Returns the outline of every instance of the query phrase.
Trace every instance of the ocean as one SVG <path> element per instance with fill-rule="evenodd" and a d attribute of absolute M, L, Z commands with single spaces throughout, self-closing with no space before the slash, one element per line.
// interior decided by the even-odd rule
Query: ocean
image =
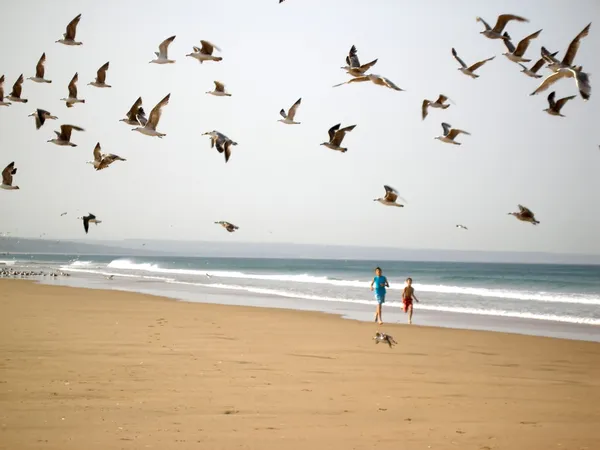
<path fill-rule="evenodd" d="M 401 291 L 408 276 L 413 277 L 415 292 L 421 303 L 415 304 L 415 324 L 480 329 L 600 341 L 600 266 L 569 265 L 382 261 L 295 259 L 168 257 L 137 257 L 54 255 L 12 255 L 2 257 L 1 263 L 38 270 L 60 270 L 70 273 L 71 277 L 51 279 L 44 277 L 42 282 L 80 287 L 127 290 L 166 296 L 180 300 L 322 311 L 360 320 L 373 320 L 375 302 L 369 288 L 375 266 L 381 266 L 390 284 L 384 308 L 384 321 L 405 323 L 401 307 Z"/>

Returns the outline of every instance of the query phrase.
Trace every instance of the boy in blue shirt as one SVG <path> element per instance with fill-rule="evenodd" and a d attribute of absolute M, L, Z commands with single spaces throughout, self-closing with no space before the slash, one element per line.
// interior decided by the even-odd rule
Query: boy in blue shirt
<path fill-rule="evenodd" d="M 382 305 L 385 301 L 386 289 L 389 285 L 386 277 L 382 275 L 382 270 L 378 266 L 375 270 L 375 276 L 372 281 L 370 287 L 371 291 L 375 290 L 375 297 L 377 304 L 375 320 L 378 324 L 382 325 Z"/>

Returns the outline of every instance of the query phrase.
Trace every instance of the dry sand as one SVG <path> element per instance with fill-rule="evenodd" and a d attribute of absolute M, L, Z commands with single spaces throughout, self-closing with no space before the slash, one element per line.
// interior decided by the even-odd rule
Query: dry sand
<path fill-rule="evenodd" d="M 600 344 L 495 333 L 397 325 L 383 326 L 400 344 L 392 349 L 371 340 L 377 325 L 344 320 L 332 315 L 281 310 L 186 303 L 138 294 L 47 286 L 24 281 L 0 280 L 0 449 L 239 449 L 395 449 L 510 449 L 515 450 L 600 449 Z"/>

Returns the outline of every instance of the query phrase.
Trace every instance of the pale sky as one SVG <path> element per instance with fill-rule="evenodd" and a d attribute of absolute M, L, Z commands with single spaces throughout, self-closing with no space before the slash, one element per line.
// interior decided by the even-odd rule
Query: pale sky
<path fill-rule="evenodd" d="M 0 166 L 16 161 L 18 191 L 0 191 L 0 229 L 24 237 L 119 239 L 124 238 L 303 243 L 469 250 L 539 251 L 600 254 L 600 113 L 596 94 L 585 104 L 579 96 L 564 107 L 565 119 L 545 114 L 547 92 L 529 97 L 539 82 L 520 73 L 520 67 L 503 56 L 503 42 L 482 37 L 478 14 L 493 26 L 499 13 L 514 13 L 529 18 L 531 23 L 510 22 L 506 29 L 515 41 L 543 27 L 540 37 L 531 44 L 527 54 L 535 63 L 542 44 L 562 58 L 571 40 L 592 20 L 591 34 L 583 40 L 575 61 L 591 74 L 592 85 L 599 74 L 600 4 L 595 0 L 573 2 L 519 1 L 490 2 L 445 0 L 421 2 L 337 0 L 234 0 L 181 2 L 65 1 L 21 1 L 4 4 L 0 43 L 7 96 L 20 73 L 33 77 L 39 56 L 46 51 L 46 76 L 53 84 L 24 83 L 22 96 L 30 102 L 0 108 Z M 157 128 L 168 135 L 162 140 L 130 131 L 132 127 L 119 122 L 139 95 L 147 112 L 169 92 L 172 97 Z M 331 87 L 350 78 L 341 68 L 351 45 L 357 46 L 361 62 L 380 59 L 370 72 L 388 77 L 407 92 L 397 92 L 368 83 Z M 215 128 L 239 143 L 227 165 L 201 134 Z M 223 62 L 202 64 L 185 56 L 203 38 L 221 47 Z M 345 139 L 345 155 L 320 146 L 333 124 L 358 125 Z M 98 140 L 106 152 L 127 158 L 98 173 L 87 163 Z M 59 147 L 46 142 L 63 123 L 81 125 L 87 132 L 72 132 L 76 148 Z M 467 65 L 496 54 L 496 59 L 479 69 L 476 81 L 460 73 L 450 51 L 454 46 Z M 372 201 L 383 194 L 383 184 L 393 185 L 408 202 L 404 209 L 387 207 Z M 459 138 L 462 147 L 436 142 L 444 121 L 473 134 Z M 441 92 L 456 102 L 446 110 L 432 109 L 424 123 L 419 114 L 423 98 L 435 100 Z M 55 43 L 76 14 L 83 13 L 76 35 L 82 47 L 69 47 Z M 79 74 L 79 96 L 87 101 L 68 110 L 60 98 L 66 97 L 68 83 L 76 70 Z M 176 35 L 168 51 L 174 65 L 148 65 L 161 40 Z M 536 227 L 506 215 L 521 203 L 532 209 L 542 224 Z M 37 131 L 30 115 L 38 106 L 60 117 Z M 278 123 L 280 108 L 288 109 L 300 96 L 302 100 L 294 126 Z M 111 61 L 107 77 L 111 90 L 87 86 L 104 62 Z M 104 223 L 92 227 L 87 237 L 77 216 L 91 211 Z M 224 99 L 207 95 L 215 80 L 223 81 L 233 96 Z M 556 83 L 557 98 L 578 93 L 571 79 Z M 225 219 L 241 227 L 231 235 L 212 222 Z M 468 225 L 468 232 L 454 228 L 457 223 Z"/>

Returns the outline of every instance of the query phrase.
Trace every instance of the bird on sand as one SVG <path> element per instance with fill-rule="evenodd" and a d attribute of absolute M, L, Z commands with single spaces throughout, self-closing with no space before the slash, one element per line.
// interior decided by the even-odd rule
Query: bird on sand
<path fill-rule="evenodd" d="M 285 110 L 281 108 L 280 115 L 284 118 L 277 121 L 287 124 L 300 124 L 300 122 L 295 122 L 294 120 L 297 110 L 301 103 L 302 98 L 299 98 L 290 108 L 286 114 Z"/>
<path fill-rule="evenodd" d="M 219 221 L 214 223 L 220 225 L 227 231 L 231 233 L 232 232 L 239 229 L 239 227 L 233 224 L 226 221 Z"/>
<path fill-rule="evenodd" d="M 195 58 L 201 63 L 208 61 L 213 61 L 217 62 L 222 61 L 223 58 L 219 56 L 213 56 L 213 53 L 216 48 L 220 53 L 221 49 L 219 47 L 210 42 L 205 40 L 201 40 L 201 48 L 194 46 L 193 49 L 194 51 L 186 56 Z"/>
<path fill-rule="evenodd" d="M 5 101 L 3 84 L 4 86 L 5 76 L 3 75 L 1 76 L 0 77 L 0 106 L 10 106 L 11 104 L 11 102 Z"/>
<path fill-rule="evenodd" d="M 399 199 L 405 203 L 408 203 L 404 199 L 398 196 L 398 192 L 393 188 L 384 184 L 384 188 L 386 193 L 383 198 L 377 198 L 373 200 L 387 206 L 404 207 L 404 205 L 396 202 Z"/>
<path fill-rule="evenodd" d="M 385 333 L 381 332 L 378 331 L 373 338 L 376 344 L 380 343 L 387 343 L 391 349 L 392 348 L 397 343 L 392 336 Z"/>
<path fill-rule="evenodd" d="M 361 65 L 358 57 L 356 48 L 353 44 L 346 59 L 346 66 L 341 68 L 354 77 L 359 77 L 365 75 L 366 72 L 377 63 L 378 59 L 376 59 L 368 63 Z"/>
<path fill-rule="evenodd" d="M 47 119 L 50 119 L 55 120 L 59 118 L 53 115 L 49 112 L 41 109 L 37 109 L 37 110 L 28 116 L 29 117 L 35 117 L 36 127 L 39 130 L 44 124 Z"/>
<path fill-rule="evenodd" d="M 86 131 L 82 128 L 77 126 L 71 125 L 65 125 L 60 126 L 61 132 L 55 131 L 57 138 L 46 141 L 50 142 L 60 146 L 68 146 L 75 147 L 78 146 L 70 141 L 72 130 L 81 131 Z"/>
<path fill-rule="evenodd" d="M 334 85 L 333 87 L 337 87 L 346 84 L 369 81 L 377 85 L 382 86 L 398 91 L 403 91 L 405 90 L 400 88 L 387 78 L 379 75 L 373 74 L 367 74 L 359 77 L 355 77 L 345 82 Z"/>
<path fill-rule="evenodd" d="M 531 223 L 535 225 L 539 224 L 540 222 L 536 220 L 533 212 L 529 209 L 528 208 L 518 204 L 519 212 L 512 212 L 507 215 L 511 215 L 517 218 L 518 220 Z"/>
<path fill-rule="evenodd" d="M 477 17 L 476 20 L 484 25 L 485 30 L 479 33 L 482 34 L 486 37 L 490 39 L 508 39 L 510 38 L 503 35 L 503 31 L 507 23 L 510 21 L 529 22 L 529 20 L 525 18 L 518 16 L 510 14 L 503 14 L 498 17 L 495 25 L 492 29 L 486 21 L 480 17 Z"/>
<path fill-rule="evenodd" d="M 88 83 L 88 86 L 89 85 L 100 88 L 110 88 L 111 86 L 105 83 L 106 77 L 106 73 L 109 68 L 109 62 L 107 62 L 98 69 L 96 79 L 92 82 Z"/>
<path fill-rule="evenodd" d="M 36 66 L 36 73 L 34 77 L 30 77 L 27 79 L 38 83 L 51 83 L 52 81 L 44 78 L 45 74 L 45 65 L 46 57 L 45 53 L 43 53 L 38 62 Z"/>
<path fill-rule="evenodd" d="M 562 68 L 570 68 L 573 66 L 574 60 L 580 46 L 581 39 L 588 36 L 591 25 L 590 22 L 571 42 L 561 62 L 548 52 L 549 51 L 542 46 L 541 52 L 542 56 L 546 59 L 549 69 L 555 72 Z"/>
<path fill-rule="evenodd" d="M 22 90 L 22 84 L 24 80 L 23 75 L 24 74 L 21 74 L 13 86 L 12 91 L 7 98 L 13 102 L 22 103 L 27 103 L 29 99 L 25 99 L 21 98 Z"/>
<path fill-rule="evenodd" d="M 85 99 L 77 99 L 77 92 L 78 73 L 75 73 L 68 86 L 69 96 L 66 98 L 61 99 L 61 101 L 65 101 L 68 108 L 73 107 L 77 103 L 85 103 Z"/>
<path fill-rule="evenodd" d="M 231 146 L 237 146 L 238 144 L 232 140 L 222 133 L 215 130 L 203 133 L 203 135 L 208 135 L 211 140 L 211 148 L 215 147 L 219 153 L 224 153 L 225 161 L 227 163 L 231 155 Z"/>
<path fill-rule="evenodd" d="M 63 39 L 57 40 L 56 43 L 61 43 L 65 45 L 72 46 L 77 46 L 82 45 L 82 42 L 77 42 L 75 39 L 77 26 L 81 18 L 81 14 L 78 14 L 67 26 L 66 31 L 63 35 Z"/>
<path fill-rule="evenodd" d="M 538 74 L 537 72 L 543 67 L 546 62 L 546 60 L 542 57 L 530 68 L 529 69 L 525 66 L 523 64 L 519 63 L 522 69 L 521 72 L 532 78 L 542 78 L 542 75 Z M 553 57 L 559 52 L 555 52 L 550 55 Z"/>
<path fill-rule="evenodd" d="M 148 63 L 163 64 L 170 64 L 175 63 L 175 60 L 170 60 L 168 57 L 168 48 L 171 43 L 177 37 L 174 35 L 164 40 L 159 46 L 159 52 L 155 52 L 156 58 Z"/>
<path fill-rule="evenodd" d="M 139 125 L 143 126 L 147 123 L 147 119 L 145 115 L 145 112 L 142 107 L 142 99 L 140 96 L 135 102 L 127 113 L 125 119 L 119 119 L 129 125 Z"/>
<path fill-rule="evenodd" d="M 19 186 L 12 186 L 13 177 L 17 172 L 14 161 L 7 165 L 2 172 L 2 183 L 0 187 L 5 190 L 16 190 L 20 189 Z"/>
<path fill-rule="evenodd" d="M 231 96 L 231 94 L 226 92 L 225 87 L 225 85 L 219 81 L 214 81 L 215 87 L 213 91 L 207 91 L 206 94 L 210 94 L 216 96 Z"/>
<path fill-rule="evenodd" d="M 458 224 L 457 223 L 456 228 L 467 230 L 469 229 L 465 226 L 460 224 Z"/>
<path fill-rule="evenodd" d="M 167 135 L 162 133 L 161 133 L 156 130 L 158 124 L 161 116 L 162 108 L 168 104 L 170 97 L 170 92 L 151 110 L 150 117 L 148 121 L 142 126 L 137 127 L 132 129 L 132 131 L 137 131 L 145 135 L 150 136 L 155 136 L 161 138 Z"/>
<path fill-rule="evenodd" d="M 79 217 L 76 219 L 82 220 L 85 232 L 87 234 L 89 229 L 89 225 L 90 223 L 94 223 L 97 225 L 102 222 L 101 220 L 97 220 L 95 215 L 94 215 L 90 213 L 89 212 L 87 216 Z"/>
<path fill-rule="evenodd" d="M 464 62 L 458 55 L 455 49 L 452 47 L 452 54 L 457 61 L 458 61 L 461 66 L 458 70 L 459 70 L 464 74 L 474 79 L 479 77 L 479 75 L 475 74 L 475 70 L 476 70 L 482 66 L 487 62 L 492 60 L 496 57 L 494 56 L 475 63 L 468 67 Z"/>
<path fill-rule="evenodd" d="M 426 118 L 428 114 L 428 107 L 446 109 L 451 105 L 445 103 L 449 98 L 443 94 L 439 94 L 439 96 L 436 101 L 432 101 L 427 99 L 423 100 L 422 107 L 422 121 Z"/>
<path fill-rule="evenodd" d="M 535 95 L 546 90 L 549 87 L 562 78 L 574 78 L 580 94 L 584 101 L 590 100 L 591 92 L 591 86 L 588 74 L 582 71 L 582 66 L 576 66 L 574 67 L 564 67 L 559 69 L 548 76 L 547 76 L 531 95 Z"/>
<path fill-rule="evenodd" d="M 93 153 L 94 159 L 93 161 L 89 161 L 86 163 L 92 164 L 97 171 L 102 170 L 106 168 L 111 164 L 116 161 L 127 161 L 119 156 L 114 154 L 101 154 L 101 147 L 99 141 L 95 147 Z"/>
<path fill-rule="evenodd" d="M 355 125 L 348 126 L 340 129 L 340 124 L 336 124 L 328 130 L 329 142 L 324 142 L 320 144 L 325 146 L 330 149 L 342 152 L 343 153 L 347 151 L 348 149 L 340 146 L 344 138 L 346 133 L 351 131 L 357 126 Z"/>
<path fill-rule="evenodd" d="M 544 111 L 551 115 L 556 116 L 565 117 L 561 112 L 561 110 L 568 101 L 577 97 L 575 95 L 562 98 L 556 101 L 555 102 L 555 98 L 556 92 L 554 91 L 549 94 L 547 99 L 549 104 L 548 108 L 544 109 Z"/>
<path fill-rule="evenodd" d="M 460 134 L 470 135 L 471 134 L 463 130 L 451 128 L 453 127 L 447 123 L 442 123 L 443 131 L 443 136 L 438 136 L 434 138 L 443 142 L 452 144 L 456 145 L 460 145 L 462 144 L 453 140 Z"/>
<path fill-rule="evenodd" d="M 531 34 L 522 39 L 515 48 L 510 39 L 510 36 L 505 31 L 504 35 L 508 37 L 508 39 L 504 39 L 504 43 L 508 51 L 508 52 L 502 54 L 510 60 L 516 63 L 529 62 L 532 60 L 524 58 L 524 55 L 529 46 L 531 40 L 537 38 L 542 31 L 541 29 Z"/>

